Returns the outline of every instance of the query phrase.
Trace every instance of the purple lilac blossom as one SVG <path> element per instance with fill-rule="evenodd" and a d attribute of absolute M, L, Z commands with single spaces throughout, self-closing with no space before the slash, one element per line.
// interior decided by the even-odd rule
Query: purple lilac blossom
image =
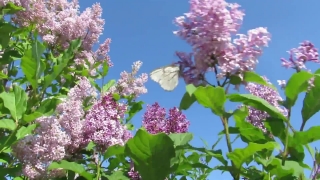
<path fill-rule="evenodd" d="M 114 100 L 111 94 L 107 94 L 102 97 L 92 107 L 88 112 L 85 118 L 83 129 L 85 143 L 92 141 L 96 144 L 100 151 L 103 151 L 109 147 L 115 145 L 124 145 L 126 141 L 132 137 L 131 133 L 126 128 L 126 126 L 121 123 L 121 119 L 125 118 L 125 113 L 127 109 L 127 105 L 125 104 L 119 103 Z"/>
<path fill-rule="evenodd" d="M 183 77 L 187 83 L 201 84 L 197 81 L 201 81 L 203 78 L 202 74 L 209 70 L 217 71 L 217 77 L 222 78 L 231 74 L 235 74 L 240 72 L 253 70 L 258 62 L 258 58 L 262 53 L 262 47 L 267 46 L 270 39 L 270 34 L 266 28 L 259 27 L 255 29 L 249 30 L 247 35 L 241 34 L 237 34 L 239 38 L 235 38 L 232 42 L 232 35 L 235 35 L 241 26 L 244 15 L 243 11 L 239 9 L 240 5 L 228 3 L 223 0 L 190 0 L 190 11 L 183 16 L 177 17 L 175 21 L 180 30 L 173 32 L 177 35 L 188 42 L 193 47 L 193 53 L 191 54 L 181 52 L 177 52 L 179 59 L 178 64 L 179 62 L 184 72 Z"/>
<path fill-rule="evenodd" d="M 251 94 L 261 98 L 265 100 L 278 109 L 283 115 L 287 116 L 288 111 L 287 110 L 287 109 L 279 105 L 278 101 L 282 101 L 283 100 L 277 91 L 269 87 L 251 82 L 246 85 L 246 88 Z M 266 132 L 263 122 L 270 115 L 266 112 L 262 111 L 256 109 L 252 107 L 249 107 L 249 114 L 247 118 L 247 121 L 251 123 L 255 126 L 261 129 L 265 132 Z M 268 83 L 271 84 L 269 80 L 265 77 L 261 77 Z"/>
<path fill-rule="evenodd" d="M 70 137 L 72 143 L 66 147 L 67 151 L 68 151 L 68 155 L 73 154 L 81 148 L 83 147 L 83 143 L 84 139 L 82 130 L 83 128 L 83 122 L 84 124 L 83 118 L 85 113 L 83 109 L 83 101 L 88 97 L 93 97 L 88 103 L 93 103 L 93 98 L 98 97 L 97 96 L 96 88 L 94 89 L 87 78 L 81 76 L 79 83 L 75 87 L 70 89 L 68 93 L 68 97 L 61 103 L 57 106 L 56 110 L 58 119 L 63 129 Z"/>
<path fill-rule="evenodd" d="M 84 121 L 82 121 L 84 115 L 83 106 L 82 104 L 84 99 L 88 97 L 95 97 L 96 95 L 95 89 L 92 87 L 88 79 L 82 77 L 77 85 L 70 89 L 67 97 L 56 107 L 56 115 L 38 118 L 35 122 L 41 125 L 35 129 L 35 133 L 27 136 L 18 142 L 13 148 L 13 152 L 23 165 L 22 174 L 32 179 L 47 179 L 64 175 L 65 170 L 59 170 L 59 169 L 48 172 L 46 170 L 49 164 L 54 161 L 59 161 L 66 157 L 69 157 L 82 147 L 83 141 L 82 127 Z"/>
<path fill-rule="evenodd" d="M 56 161 L 62 160 L 66 154 L 65 147 L 71 143 L 69 136 L 63 131 L 61 126 L 58 121 L 54 116 L 48 117 L 41 117 L 34 121 L 40 125 L 36 128 L 33 135 L 29 135 L 25 137 L 21 140 L 13 147 L 13 151 L 15 155 L 23 165 L 22 173 L 26 176 L 31 179 L 50 179 L 50 178 L 63 176 L 65 171 L 59 169 L 47 172 L 47 169 L 51 162 Z"/>
<path fill-rule="evenodd" d="M 90 74 L 94 75 L 96 71 L 95 65 L 97 61 L 106 61 L 110 67 L 112 63 L 108 55 L 109 49 L 110 39 L 106 39 L 94 53 L 92 50 L 93 46 L 97 43 L 99 43 L 99 38 L 103 31 L 105 22 L 101 17 L 102 15 L 102 9 L 99 3 L 94 4 L 91 8 L 86 8 L 81 14 L 79 4 L 77 0 L 68 1 L 68 0 L 51 1 L 35 0 L 0 0 L 0 6 L 3 6 L 10 2 L 25 8 L 25 11 L 20 11 L 12 16 L 12 21 L 18 25 L 24 27 L 33 24 L 43 41 L 49 44 L 54 45 L 52 51 L 54 54 L 59 55 L 61 51 L 69 47 L 69 42 L 78 38 L 82 39 L 81 47 L 82 51 L 76 54 L 76 58 L 75 61 L 76 65 L 80 65 L 84 66 L 90 70 Z M 90 63 L 86 64 L 86 59 Z"/>
<path fill-rule="evenodd" d="M 168 134 L 173 133 L 184 133 L 188 131 L 188 128 L 190 124 L 186 117 L 179 109 L 175 107 L 170 109 L 169 110 L 168 116 L 166 116 L 167 114 L 165 108 L 160 107 L 160 106 L 157 102 L 150 106 L 148 105 L 146 111 L 143 116 L 143 120 L 142 122 L 143 126 L 149 133 L 154 134 L 163 132 Z"/>
<path fill-rule="evenodd" d="M 142 73 L 140 76 L 136 77 L 137 74 L 142 65 L 142 63 L 141 61 L 137 61 L 133 63 L 132 68 L 132 72 L 130 73 L 124 71 L 120 73 L 121 78 L 118 80 L 116 85 L 110 88 L 110 92 L 113 93 L 117 93 L 120 95 L 124 96 L 133 95 L 134 97 L 138 97 L 142 94 L 148 93 L 147 92 L 147 90 L 144 84 L 146 83 L 148 79 L 148 75 L 146 73 Z"/>
<path fill-rule="evenodd" d="M 282 64 L 284 67 L 288 68 L 292 68 L 297 70 L 298 71 L 302 70 L 303 69 L 307 69 L 305 65 L 307 61 L 308 62 L 311 62 L 320 63 L 318 51 L 312 43 L 308 41 L 303 41 L 305 42 L 300 43 L 300 46 L 296 48 L 294 48 L 287 52 L 290 54 L 289 59 L 281 58 Z"/>

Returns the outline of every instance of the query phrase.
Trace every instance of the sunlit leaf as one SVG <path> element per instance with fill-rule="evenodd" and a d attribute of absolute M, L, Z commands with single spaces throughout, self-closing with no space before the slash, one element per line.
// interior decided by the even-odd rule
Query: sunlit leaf
<path fill-rule="evenodd" d="M 132 139 L 127 142 L 125 151 L 130 157 L 134 162 L 135 168 L 139 173 L 143 179 L 162 180 L 170 173 L 170 159 L 174 157 L 175 153 L 173 141 L 167 135 L 162 133 L 155 135 L 148 134 L 146 131 L 140 129 Z"/>
<path fill-rule="evenodd" d="M 285 94 L 287 98 L 287 104 L 290 108 L 291 107 L 294 105 L 299 93 L 303 92 L 307 90 L 308 85 L 307 81 L 313 76 L 311 73 L 305 71 L 301 71 L 292 75 L 290 79 L 288 81 L 285 88 Z"/>
<path fill-rule="evenodd" d="M 63 160 L 59 163 L 55 162 L 51 163 L 51 164 L 48 168 L 48 170 L 56 169 L 61 168 L 67 170 L 73 171 L 77 173 L 83 177 L 84 177 L 88 180 L 92 180 L 93 178 L 93 177 L 90 173 L 86 172 L 85 167 L 84 169 L 83 165 L 75 163 L 76 162 L 70 162 Z"/>
<path fill-rule="evenodd" d="M 13 119 L 17 120 L 21 119 L 23 114 L 25 113 L 27 106 L 27 96 L 25 92 L 21 87 L 17 86 L 13 86 L 13 92 L 8 92 L 10 93 L 4 92 L 0 94 L 0 98 L 2 98 L 4 105 L 10 112 L 13 118 Z"/>
<path fill-rule="evenodd" d="M 226 97 L 224 89 L 221 87 L 216 87 L 209 86 L 205 87 L 198 87 L 194 94 L 198 102 L 198 103 L 207 108 L 209 108 L 217 115 L 223 115 L 224 113 L 224 104 L 226 101 Z"/>

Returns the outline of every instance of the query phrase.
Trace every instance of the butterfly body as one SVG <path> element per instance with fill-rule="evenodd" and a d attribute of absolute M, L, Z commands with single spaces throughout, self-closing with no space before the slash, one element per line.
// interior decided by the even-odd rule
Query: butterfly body
<path fill-rule="evenodd" d="M 158 68 L 151 72 L 150 75 L 151 79 L 159 84 L 163 89 L 167 91 L 171 91 L 175 89 L 177 87 L 179 80 L 179 78 L 181 73 L 181 69 L 179 65 L 168 65 L 170 66 L 166 66 Z"/>

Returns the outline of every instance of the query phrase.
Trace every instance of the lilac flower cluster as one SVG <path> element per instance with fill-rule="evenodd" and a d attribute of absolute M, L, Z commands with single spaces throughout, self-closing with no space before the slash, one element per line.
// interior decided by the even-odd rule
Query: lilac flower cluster
<path fill-rule="evenodd" d="M 13 147 L 13 151 L 15 155 L 23 165 L 22 173 L 31 179 L 48 179 L 65 175 L 63 170 L 56 170 L 47 172 L 47 168 L 52 161 L 58 161 L 63 159 L 66 155 L 65 146 L 71 144 L 70 138 L 66 132 L 62 131 L 62 128 L 57 119 L 53 116 L 49 117 L 41 117 L 36 120 L 39 125 L 36 129 L 33 135 L 29 135 L 22 139 Z"/>
<path fill-rule="evenodd" d="M 87 145 L 91 141 L 95 142 L 100 148 L 99 150 L 104 150 L 108 147 L 116 144 L 123 145 L 128 139 L 132 137 L 130 132 L 121 124 L 120 119 L 124 117 L 127 107 L 125 104 L 118 103 L 112 99 L 111 95 L 104 96 L 99 100 L 92 99 L 86 102 L 93 104 L 92 108 L 88 111 L 86 117 L 85 115 L 83 103 L 85 99 L 98 96 L 95 89 L 91 85 L 87 78 L 82 77 L 77 85 L 68 92 L 68 96 L 57 106 L 55 115 L 47 117 L 41 117 L 34 121 L 40 125 L 36 130 L 34 134 L 26 136 L 13 147 L 13 152 L 23 165 L 23 174 L 31 179 L 37 179 L 42 178 L 46 179 L 63 175 L 64 171 L 56 170 L 47 172 L 47 168 L 51 162 L 61 160 L 65 158 L 69 158 L 73 155 L 78 153 L 79 150 Z"/>
<path fill-rule="evenodd" d="M 88 97 L 97 97 L 97 92 L 91 85 L 87 78 L 81 77 L 78 85 L 73 88 L 68 92 L 68 96 L 66 100 L 62 103 L 57 106 L 56 111 L 59 123 L 60 123 L 64 131 L 68 134 L 70 138 L 72 143 L 65 147 L 68 151 L 68 155 L 73 154 L 80 149 L 84 145 L 83 143 L 84 139 L 83 134 L 83 118 L 85 113 L 83 109 L 83 101 Z M 93 103 L 92 99 L 88 103 Z"/>
<path fill-rule="evenodd" d="M 94 64 L 98 61 L 107 61 L 110 67 L 112 64 L 108 55 L 109 49 L 110 39 L 106 39 L 105 42 L 100 45 L 97 51 L 92 52 L 93 44 L 98 43 L 99 37 L 103 33 L 104 20 L 101 19 L 102 13 L 102 9 L 99 3 L 95 4 L 90 8 L 88 8 L 80 14 L 80 7 L 77 0 L 68 1 L 68 0 L 51 1 L 35 0 L 0 0 L 0 6 L 3 6 L 10 2 L 14 3 L 23 7 L 27 10 L 21 11 L 15 14 L 11 20 L 20 26 L 28 26 L 32 24 L 42 38 L 43 41 L 54 46 L 52 46 L 53 52 L 57 54 L 69 46 L 69 42 L 78 38 L 82 39 L 82 51 L 76 55 L 75 63 L 80 64 L 91 70 L 92 76 L 95 72 Z M 85 62 L 86 58 L 90 64 L 88 66 Z"/>
<path fill-rule="evenodd" d="M 143 120 L 142 122 L 143 126 L 149 133 L 154 134 L 161 133 L 161 132 L 169 134 L 172 133 L 184 133 L 188 131 L 188 128 L 190 124 L 185 115 L 176 107 L 169 109 L 169 113 L 167 118 L 166 116 L 166 112 L 165 108 L 160 107 L 160 106 L 157 102 L 150 106 L 147 106 L 147 109 L 143 116 Z"/>
<path fill-rule="evenodd" d="M 278 102 L 283 100 L 277 91 L 269 87 L 258 84 L 253 83 L 249 83 L 246 85 L 246 89 L 252 94 L 265 100 L 278 109 L 283 115 L 287 116 L 288 112 L 286 108 L 280 106 Z M 266 132 L 266 130 L 264 126 L 262 121 L 269 117 L 268 113 L 263 111 L 261 111 L 251 107 L 249 107 L 249 114 L 247 118 L 248 122 L 252 123 L 255 126 L 261 129 Z M 263 77 L 265 81 L 266 81 L 270 84 L 271 84 L 269 80 L 265 77 Z"/>
<path fill-rule="evenodd" d="M 115 93 L 117 93 L 123 96 L 133 95 L 134 97 L 138 97 L 142 94 L 148 93 L 147 92 L 147 90 L 145 86 L 144 85 L 147 81 L 148 80 L 148 76 L 146 73 L 142 73 L 139 77 L 136 77 L 137 74 L 142 65 L 142 63 L 141 61 L 137 61 L 133 63 L 132 67 L 132 71 L 131 73 L 125 72 L 127 71 L 121 72 L 120 76 L 121 76 L 116 85 L 111 88 L 110 87 L 110 92 Z"/>
<path fill-rule="evenodd" d="M 36 130 L 34 134 L 26 136 L 25 138 L 18 142 L 16 146 L 14 146 L 13 151 L 16 156 L 22 163 L 24 165 L 23 170 L 24 175 L 32 179 L 42 178 L 47 179 L 50 177 L 55 177 L 60 176 L 63 171 L 55 170 L 46 173 L 46 171 L 51 162 L 61 160 L 66 157 L 68 157 L 82 147 L 83 143 L 83 132 L 82 134 L 83 123 L 82 119 L 84 115 L 83 107 L 82 103 L 85 98 L 97 96 L 95 90 L 91 85 L 88 79 L 82 77 L 77 85 L 69 91 L 67 98 L 57 106 L 55 115 L 47 117 L 41 117 L 34 121 L 40 125 Z"/>
<path fill-rule="evenodd" d="M 188 42 L 193 47 L 193 53 L 191 54 L 179 52 L 177 54 L 179 58 L 179 63 L 184 71 L 183 77 L 187 83 L 199 84 L 205 72 L 209 70 L 212 70 L 216 72 L 218 78 L 222 78 L 228 75 L 246 71 L 253 70 L 258 62 L 258 58 L 262 53 L 262 47 L 268 45 L 268 41 L 270 41 L 270 35 L 266 28 L 259 27 L 255 29 L 249 30 L 247 35 L 242 34 L 238 34 L 238 38 L 235 38 L 232 42 L 232 35 L 235 35 L 241 26 L 244 14 L 239 8 L 239 4 L 234 4 L 228 3 L 223 0 L 190 0 L 190 11 L 183 16 L 176 18 L 175 22 L 181 28 L 174 33 Z"/>
<path fill-rule="evenodd" d="M 126 126 L 121 123 L 121 119 L 123 119 L 125 115 L 127 108 L 126 104 L 119 103 L 114 100 L 111 94 L 107 94 L 97 101 L 88 112 L 85 118 L 83 129 L 83 131 L 85 142 L 93 141 L 98 147 L 102 151 L 109 147 L 117 144 L 120 145 L 124 145 L 126 141 L 132 137 L 131 133 L 126 128 Z"/>
<path fill-rule="evenodd" d="M 312 43 L 308 41 L 305 41 L 299 44 L 301 45 L 297 48 L 292 48 L 289 52 L 288 50 L 289 55 L 290 55 L 288 60 L 284 58 L 281 58 L 282 64 L 284 67 L 288 68 L 292 68 L 298 70 L 296 71 L 300 71 L 302 69 L 306 69 L 306 65 L 305 67 L 306 62 L 311 62 L 320 63 L 318 51 Z"/>

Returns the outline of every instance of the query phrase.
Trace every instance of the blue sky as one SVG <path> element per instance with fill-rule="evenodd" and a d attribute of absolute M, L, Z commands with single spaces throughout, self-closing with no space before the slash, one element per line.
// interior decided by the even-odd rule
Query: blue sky
<path fill-rule="evenodd" d="M 118 79 L 121 71 L 125 70 L 130 71 L 133 62 L 139 60 L 143 61 L 143 65 L 140 72 L 150 73 L 153 69 L 170 64 L 178 60 L 174 54 L 176 50 L 190 52 L 190 46 L 171 32 L 178 28 L 173 24 L 174 18 L 188 12 L 189 6 L 188 1 L 156 0 L 140 0 L 134 1 L 116 0 L 105 0 L 100 2 L 103 9 L 103 17 L 106 21 L 104 33 L 100 40 L 102 43 L 107 37 L 112 39 L 110 55 L 114 64 L 105 80 Z M 314 15 L 319 9 L 320 5 L 320 1 L 316 0 L 309 0 L 307 3 L 303 1 L 291 1 L 287 0 L 277 1 L 257 1 L 239 0 L 237 1 L 227 1 L 239 3 L 245 11 L 244 21 L 239 33 L 245 33 L 250 29 L 258 27 L 267 27 L 272 36 L 269 47 L 265 48 L 263 55 L 259 58 L 260 62 L 257 68 L 257 72 L 262 75 L 266 75 L 275 85 L 277 79 L 288 79 L 294 71 L 286 69 L 281 66 L 280 58 L 289 56 L 286 51 L 298 46 L 303 40 L 309 40 L 314 43 L 316 47 L 320 47 L 320 37 L 319 33 L 320 21 L 316 19 Z M 190 130 L 195 135 L 192 144 L 199 147 L 203 145 L 201 138 L 206 140 L 211 145 L 218 139 L 217 133 L 222 130 L 222 125 L 218 117 L 212 115 L 208 109 L 204 109 L 199 105 L 195 103 L 190 109 L 184 112 L 187 116 L 191 123 Z M 166 92 L 160 88 L 158 84 L 149 79 L 146 85 L 148 93 L 139 98 L 147 104 L 151 104 L 158 101 L 161 106 L 168 108 L 179 105 L 181 98 L 185 91 L 185 83 L 181 80 L 176 90 L 172 92 Z M 301 107 L 302 97 L 300 97 L 292 115 L 292 125 L 298 129 L 301 123 L 301 117 L 300 113 Z M 222 174 L 218 171 L 214 171 L 211 175 L 209 179 L 231 179 L 227 173 Z M 140 127 L 143 112 L 137 114 L 133 121 L 136 127 Z M 91 6 L 95 1 L 90 1 L 80 0 L 81 9 Z M 318 114 L 308 122 L 305 129 L 317 124 Z M 226 143 L 222 142 L 216 147 L 226 151 Z M 309 64 L 309 68 L 313 70 L 320 68 L 318 64 Z M 234 110 L 234 105 L 228 105 L 225 110 Z M 235 143 L 234 147 L 244 147 L 243 143 Z M 306 158 L 308 164 L 312 164 L 311 157 Z"/>

